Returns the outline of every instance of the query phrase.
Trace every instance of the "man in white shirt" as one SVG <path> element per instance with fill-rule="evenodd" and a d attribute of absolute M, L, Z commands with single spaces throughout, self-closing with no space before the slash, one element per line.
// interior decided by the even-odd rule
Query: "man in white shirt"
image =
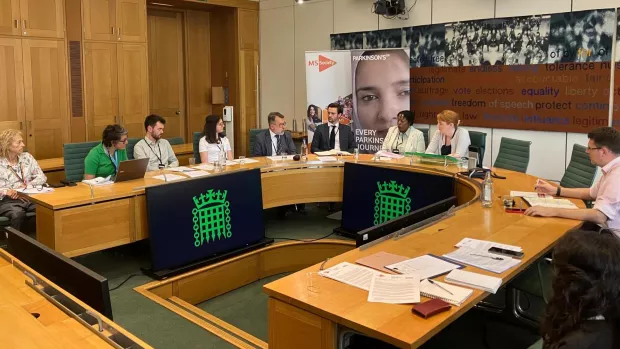
<path fill-rule="evenodd" d="M 160 169 L 179 166 L 179 162 L 175 155 L 171 146 L 167 140 L 162 138 L 166 121 L 163 117 L 156 115 L 150 115 L 146 117 L 144 124 L 146 132 L 145 138 L 137 142 L 134 148 L 134 159 L 149 158 L 149 163 L 147 167 L 147 171 L 152 171 Z"/>
<path fill-rule="evenodd" d="M 354 149 L 356 146 L 355 138 L 351 129 L 348 125 L 343 125 L 338 122 L 343 113 L 343 106 L 337 103 L 331 103 L 328 107 L 328 123 L 320 125 L 317 127 L 312 140 L 312 146 L 311 148 L 313 153 L 320 151 L 337 150 L 341 150 L 353 153 Z"/>

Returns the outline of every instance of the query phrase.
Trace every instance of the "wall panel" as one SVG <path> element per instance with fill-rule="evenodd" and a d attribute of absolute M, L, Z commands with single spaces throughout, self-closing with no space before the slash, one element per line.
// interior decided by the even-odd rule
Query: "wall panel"
<path fill-rule="evenodd" d="M 334 33 L 354 32 L 361 31 L 376 30 L 379 28 L 378 15 L 371 13 L 371 10 L 374 0 L 333 0 L 333 8 L 331 11 L 333 15 L 333 25 Z M 320 16 L 313 17 L 318 21 L 318 17 L 325 14 L 318 15 Z M 296 7 L 300 8 L 307 5 L 305 4 Z"/>
<path fill-rule="evenodd" d="M 496 1 L 496 12 L 495 16 L 498 18 L 504 17 L 521 16 L 544 14 L 563 12 L 571 12 L 571 0 L 546 0 L 542 1 L 538 0 L 522 0 L 520 1 Z"/>
<path fill-rule="evenodd" d="M 422 25 L 431 24 L 431 18 L 432 0 L 417 0 L 412 9 L 411 6 L 415 0 L 406 1 L 407 9 L 411 8 L 411 11 L 409 12 L 408 19 L 389 19 L 379 16 L 379 29 L 388 29 Z"/>
<path fill-rule="evenodd" d="M 476 19 L 494 18 L 495 0 L 433 0 L 432 9 L 432 23 L 443 23 Z"/>

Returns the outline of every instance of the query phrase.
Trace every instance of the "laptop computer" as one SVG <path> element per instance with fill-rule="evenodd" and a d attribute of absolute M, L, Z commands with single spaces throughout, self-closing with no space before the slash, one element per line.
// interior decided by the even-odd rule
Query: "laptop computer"
<path fill-rule="evenodd" d="M 136 179 L 143 178 L 145 174 L 149 162 L 149 158 L 143 158 L 141 159 L 128 160 L 120 162 L 118 172 L 114 180 L 115 183 Z"/>

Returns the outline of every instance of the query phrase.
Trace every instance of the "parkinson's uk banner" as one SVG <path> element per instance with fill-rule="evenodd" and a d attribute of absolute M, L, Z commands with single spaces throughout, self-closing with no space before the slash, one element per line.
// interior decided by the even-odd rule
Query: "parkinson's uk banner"
<path fill-rule="evenodd" d="M 317 126 L 327 122 L 327 106 L 331 103 L 335 102 L 341 104 L 344 108 L 344 116 L 341 118 L 340 123 L 349 125 L 352 118 L 353 106 L 351 98 L 352 91 L 351 78 L 351 51 L 327 51 L 317 52 L 305 52 L 306 70 L 307 100 L 307 109 L 305 121 L 304 123 L 308 134 L 308 142 L 312 142 L 313 135 Z"/>
<path fill-rule="evenodd" d="M 380 150 L 389 128 L 396 126 L 397 114 L 401 111 L 410 109 L 410 78 L 409 51 L 404 49 L 384 49 L 380 50 L 351 50 L 352 88 L 353 116 L 352 125 L 357 145 L 361 153 L 375 153 Z"/>

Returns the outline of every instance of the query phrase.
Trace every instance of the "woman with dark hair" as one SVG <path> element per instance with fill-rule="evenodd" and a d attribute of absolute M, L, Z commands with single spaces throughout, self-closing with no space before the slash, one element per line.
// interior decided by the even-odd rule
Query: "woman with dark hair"
<path fill-rule="evenodd" d="M 218 115 L 208 115 L 205 119 L 205 124 L 203 132 L 203 136 L 199 141 L 199 151 L 202 164 L 203 163 L 213 163 L 220 160 L 218 155 L 223 152 L 226 158 L 221 160 L 232 160 L 233 156 L 232 149 L 228 138 L 223 135 L 224 129 L 224 123 L 222 118 Z"/>
<path fill-rule="evenodd" d="M 425 143 L 423 133 L 412 126 L 414 121 L 414 113 L 408 109 L 397 113 L 397 125 L 389 128 L 386 136 L 384 139 L 381 150 L 401 154 L 416 152 L 424 153 L 425 149 Z"/>
<path fill-rule="evenodd" d="M 552 284 L 553 296 L 548 304 L 542 330 L 545 349 L 603 349 L 620 347 L 620 280 L 620 239 L 608 230 L 596 231 L 576 229 L 566 233 L 557 243 L 554 249 L 552 262 L 553 272 Z"/>
<path fill-rule="evenodd" d="M 102 138 L 102 142 L 90 150 L 84 161 L 85 167 L 84 179 L 92 179 L 98 177 L 106 177 L 116 175 L 120 162 L 128 160 L 126 148 L 128 140 L 128 131 L 120 125 L 108 125 L 103 131 Z"/>
<path fill-rule="evenodd" d="M 320 110 L 316 105 L 312 104 L 311 103 L 308 107 L 307 112 L 307 117 L 306 122 L 307 126 L 307 130 L 313 132 L 316 130 L 316 124 L 318 124 L 322 123 L 322 119 L 320 115 L 319 116 Z"/>

